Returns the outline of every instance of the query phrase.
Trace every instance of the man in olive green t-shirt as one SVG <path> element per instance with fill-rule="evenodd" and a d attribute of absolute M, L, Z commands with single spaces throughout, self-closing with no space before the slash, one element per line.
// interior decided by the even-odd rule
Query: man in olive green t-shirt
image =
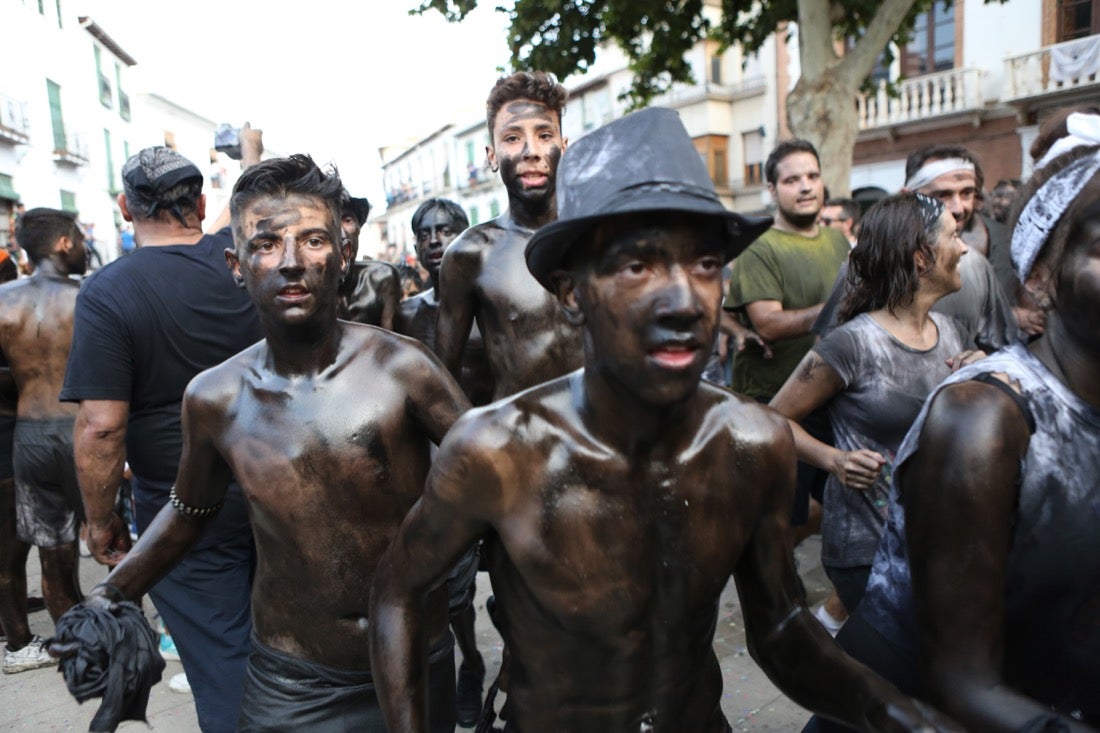
<path fill-rule="evenodd" d="M 850 251 L 849 244 L 841 232 L 817 224 L 824 201 L 824 189 L 817 152 L 809 142 L 797 139 L 780 143 L 768 158 L 765 168 L 769 191 L 777 205 L 774 226 L 760 237 L 734 261 L 730 288 L 724 307 L 744 314 L 748 325 L 770 344 L 774 355 L 766 359 L 762 349 L 748 349 L 738 354 L 734 361 L 732 389 L 765 403 L 776 393 L 814 343 L 815 338 L 810 329 L 831 290 L 838 271 Z"/>

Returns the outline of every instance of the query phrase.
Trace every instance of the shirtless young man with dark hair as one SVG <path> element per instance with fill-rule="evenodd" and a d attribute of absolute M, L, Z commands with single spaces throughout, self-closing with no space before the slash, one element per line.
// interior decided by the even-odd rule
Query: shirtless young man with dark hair
<path fill-rule="evenodd" d="M 475 319 L 484 340 L 494 381 L 494 399 L 503 397 L 580 367 L 582 359 L 580 331 L 562 317 L 555 299 L 539 287 L 527 270 L 523 256 L 524 247 L 534 232 L 556 218 L 555 185 L 558 164 L 568 142 L 561 135 L 561 118 L 566 96 L 565 90 L 544 72 L 519 72 L 498 81 L 487 100 L 487 121 L 492 143 L 486 150 L 490 167 L 499 173 L 508 193 L 509 209 L 498 217 L 468 229 L 445 253 L 440 273 L 440 302 L 435 351 L 455 376 L 460 373 L 463 352 Z"/>
<path fill-rule="evenodd" d="M 28 545 L 37 545 L 42 569 L 42 587 L 45 603 L 54 621 L 82 598 L 78 580 L 77 536 L 84 515 L 73 456 L 72 432 L 76 409 L 58 401 L 72 339 L 74 312 L 79 283 L 69 276 L 84 274 L 86 266 L 84 236 L 73 215 L 56 209 L 34 208 L 24 214 L 17 229 L 18 241 L 35 267 L 33 275 L 0 287 L 0 366 L 8 368 L 18 397 L 13 446 L 15 529 L 23 550 L 4 558 L 22 559 L 24 567 L 0 567 L 0 576 L 7 592 L 0 602 L 0 617 L 8 638 L 3 657 L 3 673 L 13 673 L 57 663 L 44 651 L 42 638 L 31 635 L 27 622 L 25 565 Z"/>
<path fill-rule="evenodd" d="M 384 730 L 373 697 L 367 639 L 369 588 L 377 561 L 396 533 L 399 523 L 422 491 L 429 464 L 429 443 L 437 443 L 469 404 L 456 383 L 432 354 L 416 343 L 378 328 L 337 320 L 338 287 L 349 266 L 350 249 L 340 229 L 342 186 L 335 174 L 325 174 L 306 155 L 265 161 L 246 171 L 235 186 L 231 202 L 235 248 L 225 252 L 234 277 L 246 287 L 259 315 L 264 340 L 192 380 L 183 403 L 184 449 L 171 500 L 107 580 L 93 590 L 88 603 L 104 604 L 138 597 L 176 562 L 220 509 L 231 475 L 239 482 L 247 498 L 258 558 L 252 597 L 254 635 L 241 709 L 239 731 Z M 432 653 L 432 731 L 450 731 L 454 725 L 454 662 L 445 595 L 440 591 L 421 608 Z"/>
<path fill-rule="evenodd" d="M 413 508 L 378 568 L 372 599 L 372 660 L 389 729 L 408 733 L 424 730 L 426 641 L 432 635 L 421 610 L 423 600 L 471 543 L 485 537 L 502 634 L 511 656 L 505 731 L 523 731 L 716 733 L 731 730 L 721 710 L 722 678 L 713 643 L 719 596 L 732 574 L 739 586 L 752 656 L 793 700 L 870 731 L 925 730 L 933 718 L 890 686 L 844 656 L 805 607 L 786 537 L 795 467 L 792 433 L 775 412 L 700 380 L 718 325 L 724 264 L 771 224 L 769 219 L 747 219 L 724 209 L 676 112 L 654 108 L 630 115 L 587 135 L 563 158 L 559 221 L 533 236 L 525 255 L 534 279 L 554 294 L 568 320 L 584 333 L 584 368 L 465 415 L 447 436 L 432 467 L 423 498 Z"/>

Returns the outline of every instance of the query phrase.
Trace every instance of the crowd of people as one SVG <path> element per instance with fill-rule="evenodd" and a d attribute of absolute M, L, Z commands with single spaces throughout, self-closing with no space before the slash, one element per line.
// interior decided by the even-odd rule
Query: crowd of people
<path fill-rule="evenodd" d="M 787 696 L 813 713 L 805 730 L 1086 732 L 1100 725 L 1100 380 L 1100 333 L 1090 315 L 1100 296 L 1100 109 L 1063 110 L 1044 121 L 1029 181 L 1001 181 L 987 194 L 979 160 L 956 144 L 914 150 L 898 192 L 869 207 L 827 196 L 816 149 L 804 139 L 780 142 L 764 165 L 774 218 L 727 211 L 676 112 L 654 108 L 627 115 L 569 144 L 560 131 L 566 91 L 547 73 L 521 72 L 500 79 L 487 97 L 488 164 L 507 189 L 508 210 L 472 228 L 460 204 L 432 197 L 412 214 L 417 267 L 359 256 L 359 240 L 371 207 L 305 154 L 264 160 L 261 131 L 241 130 L 242 170 L 226 211 L 207 219 L 201 170 L 168 147 L 145 148 L 124 163 L 118 207 L 130 236 L 129 254 L 83 278 L 94 233 L 68 212 L 38 207 L 23 212 L 14 233 L 34 272 L 0 287 L 0 606 L 6 674 L 61 663 L 71 691 L 85 690 L 94 667 L 109 669 L 97 726 L 140 717 L 160 669 L 134 638 L 147 594 L 176 645 L 203 733 L 230 731 L 509 731 L 729 731 L 714 637 L 720 593 L 735 580 L 752 658 Z M 833 595 L 810 610 L 793 558 L 793 546 L 818 530 Z M 476 644 L 474 596 L 479 569 L 492 585 L 489 613 L 505 645 L 495 680 Z M 29 633 L 26 563 L 32 544 L 42 562 L 42 594 L 57 631 L 50 641 Z M 79 538 L 111 574 L 85 594 L 78 584 Z"/>

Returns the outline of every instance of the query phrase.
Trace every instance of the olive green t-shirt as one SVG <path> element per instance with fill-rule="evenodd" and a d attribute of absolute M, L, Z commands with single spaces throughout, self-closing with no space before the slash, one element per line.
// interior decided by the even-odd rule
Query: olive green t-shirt
<path fill-rule="evenodd" d="M 780 301 L 784 310 L 796 310 L 810 307 L 826 301 L 840 267 L 851 249 L 847 240 L 838 230 L 820 226 L 817 236 L 812 238 L 771 228 L 762 235 L 737 257 L 732 266 L 732 279 L 724 308 L 741 311 L 743 323 L 755 329 L 743 308 L 749 303 L 766 300 Z M 815 342 L 815 335 L 809 334 L 772 343 L 773 358 L 765 359 L 760 349 L 750 347 L 736 355 L 733 366 L 732 389 L 749 397 L 769 398 L 774 396 Z"/>

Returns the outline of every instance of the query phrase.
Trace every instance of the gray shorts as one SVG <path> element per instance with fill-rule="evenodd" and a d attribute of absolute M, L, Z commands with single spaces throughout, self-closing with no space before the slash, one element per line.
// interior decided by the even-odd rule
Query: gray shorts
<path fill-rule="evenodd" d="M 84 518 L 82 497 L 77 483 L 72 441 L 73 433 L 73 418 L 39 420 L 17 420 L 14 437 L 14 463 L 17 536 L 24 542 L 40 547 L 55 547 L 73 542 L 77 539 L 79 527 Z"/>

